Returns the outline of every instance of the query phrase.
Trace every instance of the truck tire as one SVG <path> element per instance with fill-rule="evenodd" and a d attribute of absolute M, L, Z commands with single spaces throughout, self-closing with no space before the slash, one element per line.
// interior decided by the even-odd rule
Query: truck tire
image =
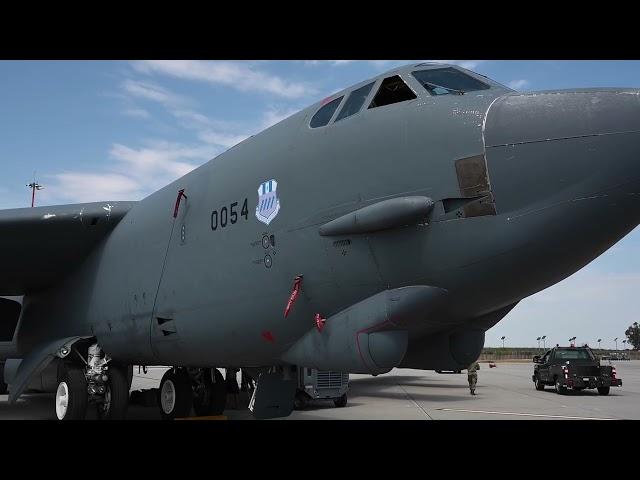
<path fill-rule="evenodd" d="M 608 387 L 598 387 L 597 389 L 599 394 L 602 395 L 608 395 L 610 391 L 610 387 L 606 386 Z"/>
<path fill-rule="evenodd" d="M 542 391 L 545 389 L 545 385 L 540 379 L 538 375 L 536 375 L 535 382 L 534 381 L 536 390 L 541 391 Z"/>
<path fill-rule="evenodd" d="M 560 380 L 556 378 L 555 385 L 556 394 L 557 393 L 562 395 L 567 393 L 567 387 L 562 385 L 560 382 Z"/>

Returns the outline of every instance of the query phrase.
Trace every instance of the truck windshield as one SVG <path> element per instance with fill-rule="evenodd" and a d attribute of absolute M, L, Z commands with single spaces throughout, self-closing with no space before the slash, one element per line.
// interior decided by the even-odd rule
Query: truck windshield
<path fill-rule="evenodd" d="M 581 350 L 557 350 L 555 354 L 555 359 L 563 361 L 570 360 L 591 360 L 593 359 L 588 350 L 583 349 Z"/>

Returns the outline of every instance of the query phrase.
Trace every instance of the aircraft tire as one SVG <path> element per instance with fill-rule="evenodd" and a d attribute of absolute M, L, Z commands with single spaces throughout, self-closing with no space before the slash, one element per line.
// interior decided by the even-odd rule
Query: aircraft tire
<path fill-rule="evenodd" d="M 217 368 L 212 369 L 206 369 L 204 376 L 204 383 L 203 387 L 199 392 L 197 391 L 193 402 L 194 410 L 197 416 L 220 415 L 225 411 L 227 395 L 226 383 L 223 376 Z M 211 375 L 212 371 L 215 377 L 215 382 L 212 380 Z"/>
<path fill-rule="evenodd" d="M 158 392 L 158 402 L 162 419 L 167 420 L 186 417 L 190 415 L 193 402 L 193 391 L 191 385 L 191 380 L 186 370 L 181 368 L 175 369 L 172 368 L 163 375 Z"/>
<path fill-rule="evenodd" d="M 98 418 L 104 420 L 122 420 L 126 418 L 129 400 L 129 384 L 127 376 L 126 367 L 121 367 L 111 366 L 108 371 L 109 379 L 107 386 L 107 391 L 104 398 L 109 402 L 106 409 L 104 403 L 97 403 L 97 408 Z"/>
<path fill-rule="evenodd" d="M 62 378 L 58 384 L 55 397 L 55 409 L 56 417 L 60 420 L 80 420 L 85 419 L 87 411 L 88 400 L 87 383 L 84 373 L 80 368 L 74 367 L 68 367 Z"/>
<path fill-rule="evenodd" d="M 347 404 L 347 395 L 346 393 L 341 396 L 341 397 L 334 399 L 334 403 L 335 407 L 340 408 L 342 408 L 346 406 Z"/>

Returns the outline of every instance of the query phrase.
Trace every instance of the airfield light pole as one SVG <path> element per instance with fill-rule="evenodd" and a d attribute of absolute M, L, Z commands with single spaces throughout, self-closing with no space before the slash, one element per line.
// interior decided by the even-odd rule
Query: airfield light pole
<path fill-rule="evenodd" d="M 599 350 L 601 349 L 600 344 L 602 339 L 599 338 L 597 341 L 598 343 L 598 350 Z"/>
<path fill-rule="evenodd" d="M 504 342 L 506 337 L 504 336 L 502 336 L 501 338 L 503 345 L 503 349 L 504 347 Z"/>
<path fill-rule="evenodd" d="M 546 340 L 546 336 L 547 335 L 541 337 L 541 338 L 543 342 L 543 348 L 546 349 L 546 343 L 545 338 Z"/>
<path fill-rule="evenodd" d="M 32 197 L 31 206 L 33 209 L 35 202 L 35 194 L 36 190 L 40 190 L 44 188 L 44 186 L 38 184 L 37 182 L 33 181 L 33 182 L 27 185 L 26 186 L 31 188 L 32 192 Z"/>
<path fill-rule="evenodd" d="M 540 345 L 541 337 L 537 337 L 538 347 L 538 349 L 540 349 Z"/>
<path fill-rule="evenodd" d="M 616 337 L 614 340 L 614 341 L 616 345 L 616 350 L 618 350 L 617 343 L 618 338 Z"/>
<path fill-rule="evenodd" d="M 570 345 L 574 346 L 576 344 L 571 342 L 575 342 L 576 338 L 575 336 L 569 339 Z"/>

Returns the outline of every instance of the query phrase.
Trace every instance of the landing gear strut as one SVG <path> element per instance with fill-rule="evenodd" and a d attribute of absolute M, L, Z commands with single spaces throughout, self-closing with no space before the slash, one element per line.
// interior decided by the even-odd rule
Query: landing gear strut
<path fill-rule="evenodd" d="M 88 348 L 87 360 L 77 351 L 79 357 L 84 363 L 84 367 L 71 363 L 66 364 L 58 385 L 55 398 L 55 410 L 57 418 L 61 420 L 77 420 L 86 418 L 89 403 L 95 406 L 98 419 L 125 419 L 127 410 L 129 397 L 129 384 L 127 376 L 127 368 L 119 365 L 109 364 L 111 360 L 96 343 Z"/>

